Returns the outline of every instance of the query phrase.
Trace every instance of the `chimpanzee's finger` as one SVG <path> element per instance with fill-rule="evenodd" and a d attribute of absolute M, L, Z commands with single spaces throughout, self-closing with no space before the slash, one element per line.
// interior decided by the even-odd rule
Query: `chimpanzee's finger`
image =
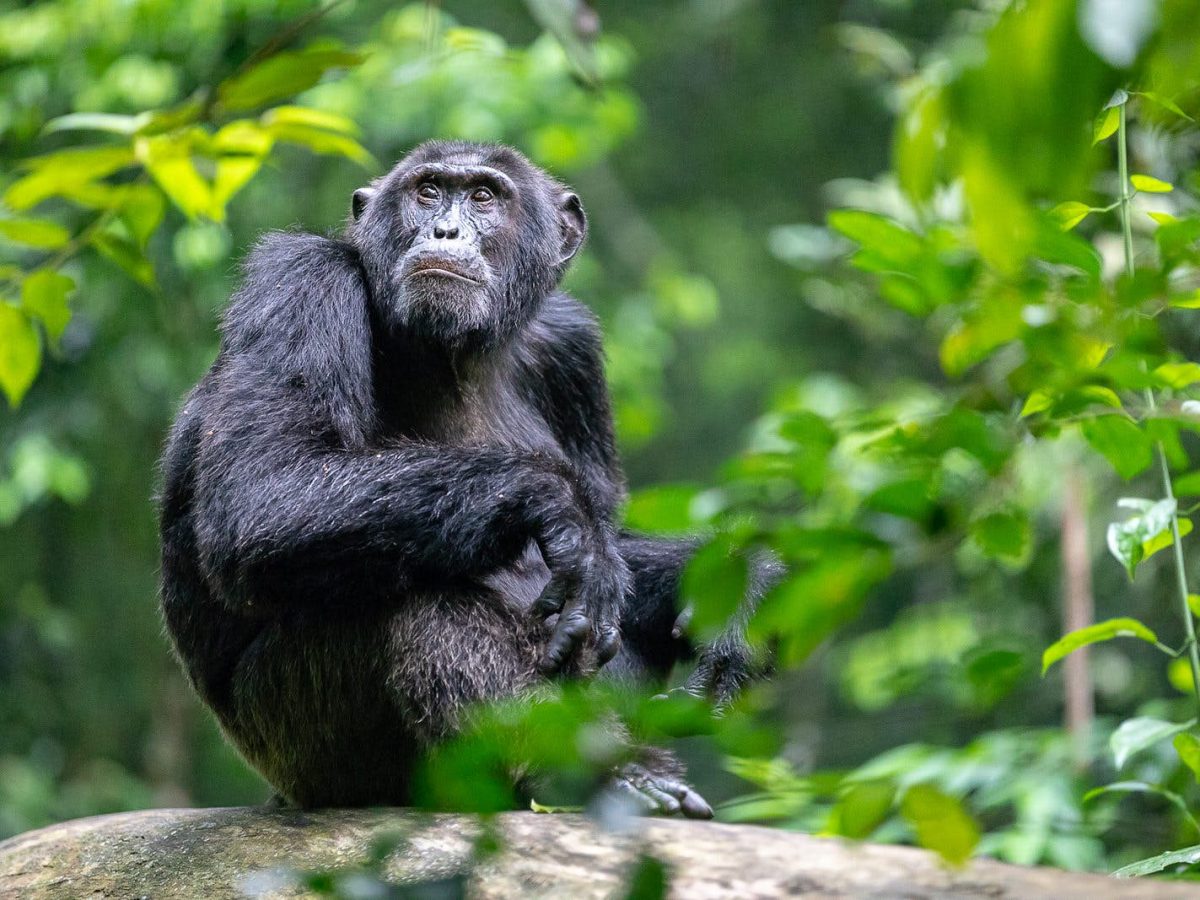
<path fill-rule="evenodd" d="M 579 607 L 564 610 L 559 618 L 542 659 L 539 664 L 539 669 L 545 674 L 551 674 L 561 670 L 582 645 L 584 639 L 591 629 L 591 622 Z"/>
<path fill-rule="evenodd" d="M 620 650 L 621 643 L 620 630 L 613 625 L 599 630 L 596 642 L 597 661 L 601 666 L 613 659 Z"/>

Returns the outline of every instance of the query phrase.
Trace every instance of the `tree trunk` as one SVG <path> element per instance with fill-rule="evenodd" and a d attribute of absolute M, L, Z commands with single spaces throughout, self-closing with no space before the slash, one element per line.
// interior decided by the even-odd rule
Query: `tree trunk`
<path fill-rule="evenodd" d="M 669 896 L 685 898 L 772 898 L 786 896 L 918 898 L 1138 898 L 1200 898 L 1200 887 L 1177 882 L 1123 880 L 978 860 L 961 870 L 948 869 L 933 855 L 913 848 L 859 845 L 766 828 L 660 819 L 626 820 L 624 832 L 608 831 L 582 816 L 509 813 L 495 818 L 500 850 L 471 865 L 482 826 L 475 817 L 445 814 L 431 815 L 402 809 L 301 811 L 258 808 L 152 810 L 74 820 L 0 842 L 0 893 L 1 897 L 78 898 L 211 898 L 307 896 L 302 873 L 372 871 L 394 885 L 462 878 L 469 896 L 487 898 L 594 898 L 627 896 L 629 876 L 642 854 L 663 861 L 669 881 Z"/>

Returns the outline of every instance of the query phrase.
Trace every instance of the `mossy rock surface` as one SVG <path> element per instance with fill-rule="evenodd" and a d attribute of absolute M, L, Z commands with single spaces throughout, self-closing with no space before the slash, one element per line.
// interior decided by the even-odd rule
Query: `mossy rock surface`
<path fill-rule="evenodd" d="M 624 833 L 607 832 L 583 816 L 509 813 L 495 819 L 503 850 L 471 866 L 481 826 L 472 816 L 422 814 L 403 809 L 298 811 L 261 808 L 151 810 L 74 820 L 0 842 L 0 897 L 93 898 L 189 898 L 290 897 L 311 894 L 295 873 L 322 871 L 348 874 L 369 866 L 381 846 L 393 848 L 374 869 L 390 883 L 403 884 L 463 879 L 468 896 L 491 898 L 592 898 L 625 896 L 627 879 L 643 853 L 662 860 L 670 874 L 670 896 L 684 898 L 768 898 L 791 896 L 905 898 L 1141 898 L 1159 900 L 1200 897 L 1200 887 L 1177 882 L 1123 880 L 979 860 L 960 870 L 947 869 L 932 855 L 912 848 L 857 845 L 765 828 L 672 820 L 637 820 Z"/>

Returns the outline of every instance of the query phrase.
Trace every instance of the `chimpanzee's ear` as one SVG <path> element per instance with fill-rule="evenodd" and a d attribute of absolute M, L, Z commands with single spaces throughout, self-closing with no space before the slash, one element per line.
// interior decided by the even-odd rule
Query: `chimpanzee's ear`
<path fill-rule="evenodd" d="M 367 204 L 376 194 L 377 189 L 370 187 L 358 188 L 353 192 L 351 208 L 352 210 L 352 218 L 356 221 L 359 219 Z"/>
<path fill-rule="evenodd" d="M 579 198 L 574 192 L 565 191 L 559 196 L 558 217 L 561 239 L 561 250 L 559 264 L 565 264 L 574 256 L 583 243 L 587 233 L 587 219 Z"/>

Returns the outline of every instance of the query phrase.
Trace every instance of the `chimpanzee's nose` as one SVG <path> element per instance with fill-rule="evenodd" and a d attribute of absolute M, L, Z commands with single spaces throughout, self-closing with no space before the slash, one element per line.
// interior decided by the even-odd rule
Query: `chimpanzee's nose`
<path fill-rule="evenodd" d="M 443 223 L 434 224 L 433 235 L 435 239 L 456 239 L 459 235 L 459 226 Z"/>

